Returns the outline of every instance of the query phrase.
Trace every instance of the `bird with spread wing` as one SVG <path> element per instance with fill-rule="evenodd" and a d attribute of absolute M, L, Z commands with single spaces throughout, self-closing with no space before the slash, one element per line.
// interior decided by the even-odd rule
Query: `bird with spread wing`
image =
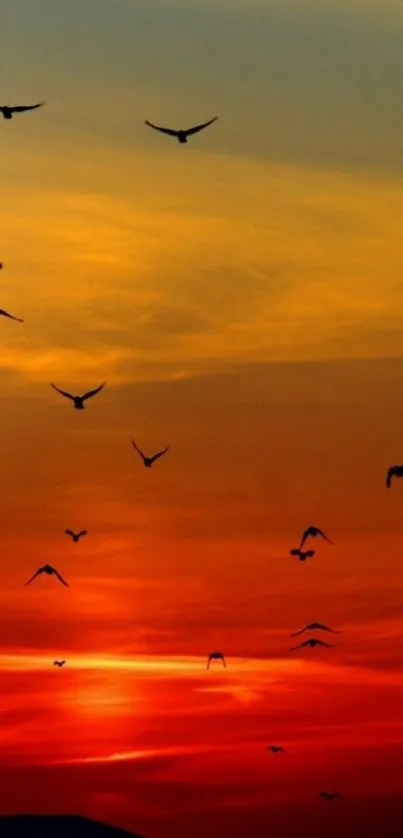
<path fill-rule="evenodd" d="M 152 464 L 158 459 L 164 455 L 170 448 L 170 445 L 150 457 L 146 456 L 138 446 L 134 440 L 132 440 L 132 444 L 135 449 L 143 460 L 143 463 L 146 468 L 151 468 Z"/>
<path fill-rule="evenodd" d="M 171 129 L 162 127 L 154 124 L 147 120 L 145 120 L 145 124 L 154 129 L 170 136 L 176 137 L 179 143 L 183 144 L 187 143 L 188 137 L 197 133 L 214 123 L 219 117 L 215 117 L 204 123 L 192 127 L 188 129 Z"/>
<path fill-rule="evenodd" d="M 303 533 L 300 545 L 301 550 L 305 543 L 309 538 L 323 537 L 321 538 L 325 539 L 328 543 L 332 544 L 332 543 L 322 530 L 317 527 L 313 526 L 309 526 Z"/>
<path fill-rule="evenodd" d="M 56 390 L 60 394 L 66 398 L 74 402 L 74 408 L 82 411 L 85 407 L 84 402 L 94 396 L 102 390 L 107 382 L 104 382 L 98 387 L 82 395 L 74 395 L 57 387 L 54 383 L 51 383 L 52 388 Z"/>
<path fill-rule="evenodd" d="M 335 634 L 339 634 L 340 632 L 332 629 L 323 624 L 316 622 L 312 622 L 314 623 L 309 624 L 300 630 L 290 635 L 291 637 L 295 637 L 300 635 L 308 631 L 322 630 L 323 631 L 330 632 Z"/>
<path fill-rule="evenodd" d="M 226 668 L 226 660 L 224 654 L 221 652 L 217 652 L 217 651 L 209 654 L 207 662 L 207 669 L 209 669 L 210 665 L 213 660 L 220 660 L 222 663 L 224 668 Z"/>
<path fill-rule="evenodd" d="M 69 535 L 74 543 L 78 543 L 81 538 L 87 534 L 87 530 L 83 530 L 77 533 L 69 529 L 65 529 L 65 534 Z"/>
<path fill-rule="evenodd" d="M 11 120 L 15 113 L 20 113 L 33 110 L 42 107 L 45 103 L 44 102 L 31 105 L 22 105 L 12 106 L 6 105 L 0 106 L 0 112 L 3 115 L 4 119 Z"/>
<path fill-rule="evenodd" d="M 388 470 L 386 477 L 386 484 L 387 488 L 391 487 L 392 480 L 394 477 L 399 478 L 403 477 L 403 465 L 392 465 Z"/>
<path fill-rule="evenodd" d="M 64 586 L 69 587 L 68 583 L 64 580 L 60 573 L 53 567 L 46 564 L 38 569 L 32 576 L 24 585 L 28 585 L 34 581 L 37 577 L 43 574 L 46 574 L 50 576 L 56 576 L 57 578 Z"/>
<path fill-rule="evenodd" d="M 295 651 L 301 648 L 314 648 L 318 646 L 324 647 L 333 648 L 332 644 L 329 644 L 316 638 L 311 638 L 304 641 L 295 647 L 291 648 L 290 651 Z"/>

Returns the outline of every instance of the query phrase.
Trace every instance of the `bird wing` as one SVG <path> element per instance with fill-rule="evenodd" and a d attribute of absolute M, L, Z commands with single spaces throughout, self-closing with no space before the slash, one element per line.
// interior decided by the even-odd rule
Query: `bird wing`
<path fill-rule="evenodd" d="M 31 110 L 36 109 L 44 105 L 45 103 L 41 102 L 43 103 L 39 103 L 32 105 L 27 105 L 11 106 L 10 105 L 9 110 L 15 112 L 22 112 Z"/>
<path fill-rule="evenodd" d="M 167 446 L 167 447 L 154 455 L 150 458 L 152 464 L 155 460 L 156 460 L 162 456 L 169 450 L 170 446 Z"/>
<path fill-rule="evenodd" d="M 332 633 L 339 634 L 340 632 L 331 628 L 326 626 L 326 625 L 319 623 L 314 623 L 309 626 L 309 628 L 313 629 L 317 629 L 325 631 Z"/>
<path fill-rule="evenodd" d="M 221 657 L 222 663 L 223 661 L 224 668 L 226 668 L 226 660 L 224 655 L 222 655 Z"/>
<path fill-rule="evenodd" d="M 43 572 L 43 568 L 39 568 L 25 584 L 25 586 L 29 585 L 35 578 Z"/>
<path fill-rule="evenodd" d="M 304 641 L 295 647 L 291 648 L 290 651 L 294 651 L 300 648 L 307 646 L 308 642 L 309 641 Z"/>
<path fill-rule="evenodd" d="M 318 639 L 316 639 L 316 645 L 320 645 L 322 646 L 329 647 L 333 648 L 332 644 L 329 644 L 325 642 Z"/>
<path fill-rule="evenodd" d="M 64 580 L 60 573 L 54 568 L 53 567 L 53 571 L 54 573 L 61 583 L 67 587 L 69 587 L 68 583 Z"/>
<path fill-rule="evenodd" d="M 319 535 L 324 538 L 327 542 L 331 544 L 333 543 L 320 528 L 316 528 L 316 534 Z"/>
<path fill-rule="evenodd" d="M 315 551 L 313 550 L 307 550 L 305 554 L 306 557 L 313 557 L 315 555 Z"/>
<path fill-rule="evenodd" d="M 215 117 L 210 120 L 202 124 L 197 125 L 185 131 L 186 135 L 191 135 L 196 133 L 211 125 L 213 123 L 219 118 Z"/>
<path fill-rule="evenodd" d="M 299 548 L 301 551 L 306 541 L 310 535 L 310 528 L 309 528 L 304 531 L 302 536 L 300 546 Z"/>
<path fill-rule="evenodd" d="M 74 537 L 74 533 L 73 531 L 69 529 L 65 529 L 65 533 L 72 537 Z"/>
<path fill-rule="evenodd" d="M 18 322 L 22 322 L 24 321 L 20 318 L 14 316 L 5 310 L 1 309 L 0 310 L 0 315 L 1 315 L 16 321 Z"/>
<path fill-rule="evenodd" d="M 74 401 L 74 396 L 69 393 L 66 391 L 64 391 L 59 388 L 53 383 L 51 383 L 52 388 L 54 389 L 62 395 L 67 398 L 73 401 Z"/>
<path fill-rule="evenodd" d="M 386 484 L 388 488 L 390 488 L 392 479 L 392 477 L 396 476 L 397 477 L 402 477 L 403 475 L 403 466 L 399 465 L 394 465 L 389 468 L 389 469 L 387 473 L 386 480 Z"/>
<path fill-rule="evenodd" d="M 107 382 L 104 382 L 98 387 L 86 393 L 81 397 L 83 401 L 87 399 L 92 397 L 101 391 L 104 387 L 106 383 Z"/>
<path fill-rule="evenodd" d="M 80 538 L 86 535 L 87 534 L 87 530 L 83 530 L 78 533 L 78 537 Z"/>
<path fill-rule="evenodd" d="M 296 548 L 290 550 L 290 555 L 300 555 L 300 549 Z"/>
<path fill-rule="evenodd" d="M 289 636 L 294 637 L 295 637 L 300 635 L 307 631 L 307 630 L 311 627 L 307 626 Z"/>
<path fill-rule="evenodd" d="M 171 136 L 178 136 L 178 131 L 174 129 L 170 129 L 158 126 L 154 124 L 147 120 L 145 120 L 145 124 L 154 129 Z"/>
<path fill-rule="evenodd" d="M 141 450 L 137 445 L 134 440 L 132 440 L 132 444 L 136 451 L 137 451 L 144 461 L 146 458 L 144 454 Z"/>

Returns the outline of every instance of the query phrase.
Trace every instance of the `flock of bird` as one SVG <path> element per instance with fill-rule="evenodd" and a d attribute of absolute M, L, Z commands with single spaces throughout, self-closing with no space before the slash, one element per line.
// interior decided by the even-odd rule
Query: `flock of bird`
<path fill-rule="evenodd" d="M 303 549 L 310 539 L 321 538 L 332 544 L 330 540 L 322 530 L 315 526 L 309 526 L 303 532 L 299 546 L 290 550 L 290 555 L 303 562 L 313 557 L 316 552 L 312 549 Z M 218 116 L 208 121 L 186 129 L 174 129 L 162 127 L 146 120 L 145 124 L 155 130 L 177 139 L 180 144 L 186 144 L 189 137 L 205 129 L 216 121 Z M 80 396 L 61 389 L 54 383 L 50 384 L 59 394 L 73 402 L 75 410 L 84 410 L 85 402 L 101 392 L 105 386 L 106 382 Z M 37 569 L 24 585 L 29 585 L 42 575 L 54 576 L 64 587 L 69 587 L 68 583 L 57 569 L 46 563 Z M 46 103 L 38 103 L 31 105 L 6 105 L 0 106 L 0 112 L 6 120 L 11 120 L 16 114 L 41 108 Z M 151 468 L 154 463 L 168 452 L 170 445 L 150 456 L 146 455 L 133 439 L 132 444 L 146 468 Z M 319 622 L 312 622 L 289 636 L 299 638 L 302 634 L 321 631 L 336 634 L 341 633 Z M 333 648 L 332 644 L 327 643 L 313 635 L 295 646 L 291 647 L 290 651 L 294 652 L 300 649 L 320 647 Z M 403 465 L 393 465 L 388 469 L 386 477 L 386 486 L 390 489 L 393 478 L 403 478 Z M 207 671 L 213 661 L 219 661 L 225 669 L 227 667 L 226 658 L 222 651 L 213 651 L 207 656 Z M 69 536 L 75 544 L 88 534 L 86 529 L 76 532 L 67 528 L 64 533 Z M 319 795 L 322 799 L 331 802 L 342 797 L 341 793 L 322 791 Z M 270 745 L 267 750 L 274 754 L 284 753 L 284 747 L 279 745 Z M 0 315 L 22 323 L 22 319 L 11 314 L 5 310 L 0 309 Z M 67 660 L 53 660 L 53 666 L 61 669 L 66 665 Z M 0 263 L 1 270 L 4 263 Z"/>

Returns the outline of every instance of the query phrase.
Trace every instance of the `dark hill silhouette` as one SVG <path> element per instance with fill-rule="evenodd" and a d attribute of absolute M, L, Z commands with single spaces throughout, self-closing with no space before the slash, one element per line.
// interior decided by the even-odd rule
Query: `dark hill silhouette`
<path fill-rule="evenodd" d="M 13 815 L 11 816 L 0 816 L 0 832 L 1 838 L 142 838 L 140 836 L 122 829 L 109 826 L 103 823 L 79 816 L 65 815 Z"/>

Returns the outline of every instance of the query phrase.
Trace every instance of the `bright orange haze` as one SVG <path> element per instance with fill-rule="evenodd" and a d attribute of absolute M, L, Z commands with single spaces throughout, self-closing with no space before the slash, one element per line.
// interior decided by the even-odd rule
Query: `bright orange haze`
<path fill-rule="evenodd" d="M 0 628 L 0 812 L 76 812 L 130 828 L 150 838 L 324 838 L 394 838 L 402 834 L 403 733 L 402 480 L 385 489 L 386 468 L 403 460 L 403 249 L 403 190 L 400 175 L 403 126 L 402 17 L 393 1 L 271 0 L 193 0 L 59 0 L 55 3 L 15 0 L 3 14 L 2 96 L 10 102 L 47 100 L 46 107 L 0 124 L 2 167 L 0 306 L 25 319 L 23 325 L 0 318 L 1 553 Z M 324 637 L 335 647 L 291 652 L 291 633 L 316 620 L 342 632 Z M 144 126 L 143 118 L 180 128 L 217 115 L 220 120 L 184 147 Z M 289 555 L 307 525 L 321 526 L 335 544 L 314 541 L 315 556 L 302 564 Z M 79 394 L 107 380 L 106 388 L 81 413 L 49 387 L 50 383 Z M 171 450 L 148 471 L 130 444 L 133 437 L 148 455 L 170 444 Z M 47 562 L 58 568 L 71 587 L 45 576 L 23 587 L 36 568 Z M 222 649 L 229 665 L 206 668 L 207 654 Z M 318 797 L 321 790 L 342 792 L 343 799 L 330 804 Z M 77 545 L 64 534 L 65 527 L 89 532 Z M 269 754 L 269 744 L 283 745 L 285 753 Z"/>

